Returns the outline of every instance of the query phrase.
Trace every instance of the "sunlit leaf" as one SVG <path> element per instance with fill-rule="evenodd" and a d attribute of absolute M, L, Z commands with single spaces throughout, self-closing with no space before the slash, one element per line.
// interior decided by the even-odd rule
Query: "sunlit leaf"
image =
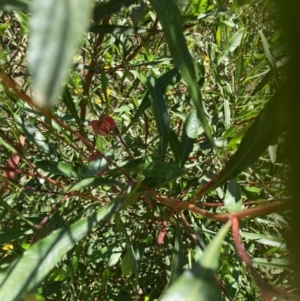
<path fill-rule="evenodd" d="M 181 23 L 179 18 L 180 14 L 177 4 L 177 1 L 173 0 L 166 1 L 154 0 L 154 7 L 161 23 L 165 34 L 165 38 L 169 46 L 171 54 L 174 60 L 175 66 L 180 70 L 182 77 L 188 86 L 188 90 L 195 106 L 198 116 L 202 123 L 204 130 L 208 137 L 213 143 L 211 131 L 206 116 L 203 106 L 201 92 L 200 94 L 200 89 L 196 80 L 195 72 L 191 57 L 182 30 Z"/>
<path fill-rule="evenodd" d="M 242 207 L 242 205 L 241 192 L 238 184 L 235 179 L 231 179 L 229 182 L 226 192 L 224 200 L 224 206 L 227 211 L 227 212 L 231 213 L 240 211 Z"/>
<path fill-rule="evenodd" d="M 47 160 L 43 160 L 35 163 L 36 167 L 48 172 L 53 173 L 51 174 L 61 175 L 72 178 L 78 178 L 79 176 L 79 169 L 66 163 L 62 162 L 58 162 Z"/>
<path fill-rule="evenodd" d="M 187 116 L 183 126 L 182 135 L 179 152 L 180 156 L 180 166 L 183 167 L 193 149 L 194 143 L 198 133 L 199 123 L 199 119 L 198 119 L 196 111 L 191 111 Z"/>

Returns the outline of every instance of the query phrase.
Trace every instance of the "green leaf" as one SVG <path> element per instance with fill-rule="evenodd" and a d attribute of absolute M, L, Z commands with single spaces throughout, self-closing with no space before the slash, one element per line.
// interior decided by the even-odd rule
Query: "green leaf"
<path fill-rule="evenodd" d="M 246 231 L 241 231 L 240 233 L 241 237 L 245 238 L 246 239 L 253 240 L 257 243 L 264 244 L 262 245 L 270 246 L 278 248 L 278 251 L 286 251 L 286 245 L 284 239 L 282 238 L 269 235 L 260 234 L 245 232 Z"/>
<path fill-rule="evenodd" d="M 67 271 L 66 271 L 62 269 L 56 269 L 52 270 L 48 277 L 50 279 L 54 281 L 64 281 L 62 280 L 66 279 L 67 275 Z"/>
<path fill-rule="evenodd" d="M 240 28 L 238 31 L 233 34 L 228 43 L 227 47 L 221 54 L 218 60 L 218 64 L 219 64 L 224 61 L 223 60 L 227 58 L 227 56 L 237 48 L 241 43 L 245 29 L 244 28 Z"/>
<path fill-rule="evenodd" d="M 127 276 L 131 276 L 133 272 L 133 264 L 134 266 L 132 254 L 130 250 L 128 249 L 125 254 L 123 258 L 122 259 L 121 267 L 122 271 L 122 275 L 125 277 Z"/>
<path fill-rule="evenodd" d="M 242 53 L 240 53 L 238 57 L 238 60 L 235 73 L 235 86 L 238 86 L 240 83 L 241 76 L 244 70 L 244 57 Z"/>
<path fill-rule="evenodd" d="M 88 187 L 89 188 L 95 188 L 101 185 L 102 186 L 118 186 L 121 188 L 123 188 L 124 184 L 112 179 L 108 179 L 99 177 L 95 177 L 90 178 L 87 178 L 76 182 L 68 186 L 64 189 L 64 192 L 68 192 L 80 190 Z"/>
<path fill-rule="evenodd" d="M 129 193 L 128 193 L 124 202 L 122 205 L 121 209 L 119 210 L 123 210 L 132 205 L 136 202 L 141 194 L 142 193 L 137 192 L 138 186 L 137 187 L 137 188 Z"/>
<path fill-rule="evenodd" d="M 30 9 L 31 17 L 30 21 L 31 35 L 29 41 L 28 64 L 32 74 L 34 99 L 37 104 L 43 106 L 49 106 L 55 100 L 57 100 L 62 91 L 64 82 L 68 79 L 68 69 L 72 64 L 72 58 L 79 44 L 79 39 L 83 33 L 88 24 L 92 9 L 93 0 L 88 0 L 84 1 L 78 0 L 67 0 L 63 1 L 59 0 L 32 0 L 30 4 Z"/>
<path fill-rule="evenodd" d="M 159 0 L 153 0 L 153 4 L 163 28 L 165 34 L 165 38 L 169 46 L 170 51 L 176 66 L 180 71 L 183 79 L 187 84 L 189 93 L 192 99 L 199 118 L 202 122 L 203 128 L 209 139 L 213 143 L 211 131 L 206 116 L 203 105 L 201 93 L 196 78 L 191 56 L 184 37 L 180 20 L 180 12 L 179 12 L 176 0 L 163 1 Z"/>
<path fill-rule="evenodd" d="M 159 148 L 159 158 L 160 162 L 163 162 L 166 154 L 168 144 L 169 130 L 169 118 L 167 106 L 164 97 L 162 93 L 162 89 L 158 81 L 154 77 L 150 77 L 147 86 L 148 86 L 149 96 L 152 106 L 159 134 L 160 139 Z"/>
<path fill-rule="evenodd" d="M 277 92 L 261 111 L 253 123 L 249 128 L 244 136 L 238 149 L 220 172 L 208 189 L 205 190 L 205 194 L 228 181 L 236 176 L 241 172 L 254 163 L 267 148 L 285 129 L 286 109 L 285 103 L 286 87 L 284 86 Z"/>
<path fill-rule="evenodd" d="M 63 102 L 67 107 L 69 111 L 74 118 L 78 126 L 79 130 L 81 134 L 84 134 L 84 129 L 81 121 L 79 117 L 77 112 L 78 112 L 75 106 L 75 104 L 71 94 L 69 88 L 66 86 L 64 90 L 64 93 L 62 97 Z"/>
<path fill-rule="evenodd" d="M 0 245 L 1 245 L 12 242 L 13 240 L 18 239 L 24 237 L 24 235 L 29 235 L 33 233 L 33 231 L 31 230 L 5 230 L 5 232 L 4 233 L 0 233 Z"/>
<path fill-rule="evenodd" d="M 166 179 L 176 178 L 181 176 L 183 175 L 185 171 L 181 168 L 174 164 L 170 163 L 162 162 L 163 163 L 157 162 L 144 163 L 136 162 L 131 162 L 121 167 L 124 171 L 136 174 L 140 174 L 149 177 L 159 178 Z M 118 174 L 120 170 L 114 169 L 109 171 L 108 170 L 108 174 Z"/>
<path fill-rule="evenodd" d="M 231 179 L 229 182 L 226 192 L 224 200 L 224 206 L 227 211 L 227 212 L 232 213 L 240 211 L 242 207 L 242 203 L 241 192 L 238 184 L 236 180 L 237 179 Z"/>
<path fill-rule="evenodd" d="M 252 258 L 252 263 L 255 267 L 258 266 L 265 266 L 269 268 L 275 268 L 291 270 L 292 269 L 291 260 L 288 258 L 273 258 L 267 257 L 269 258 L 263 258 L 256 257 Z"/>
<path fill-rule="evenodd" d="M 22 117 L 15 115 L 14 114 L 14 118 L 16 122 L 21 128 L 25 136 L 32 142 L 36 145 L 44 152 L 53 160 L 56 160 L 57 158 L 55 151 L 48 142 L 44 135 L 34 126 Z"/>
<path fill-rule="evenodd" d="M 230 223 L 227 223 L 218 233 L 206 248 L 200 259 L 200 263 L 195 263 L 192 269 L 183 273 L 166 292 L 161 299 L 161 301 L 187 301 L 185 300 L 193 301 L 204 300 L 221 301 L 220 290 L 215 279 L 215 272 L 218 267 L 219 256 L 221 247 L 224 239 L 230 227 Z"/>
<path fill-rule="evenodd" d="M 176 228 L 175 241 L 173 251 L 172 261 L 171 272 L 170 280 L 168 285 L 172 285 L 181 275 L 184 271 L 184 257 L 185 257 L 184 253 L 184 249 L 183 245 L 182 240 L 178 218 L 176 220 Z"/>
<path fill-rule="evenodd" d="M 276 61 L 272 53 L 271 52 L 269 44 L 266 38 L 261 30 L 259 32 L 263 45 L 264 50 L 266 55 L 266 57 L 270 66 L 271 70 L 273 73 L 276 79 L 277 81 L 278 79 L 278 73 L 276 63 Z"/>
<path fill-rule="evenodd" d="M 178 161 L 179 163 L 180 158 L 179 156 L 180 142 L 177 135 L 174 130 L 170 130 L 169 135 L 169 143 L 175 159 L 176 164 Z"/>
<path fill-rule="evenodd" d="M 200 259 L 200 264 L 204 267 L 212 270 L 215 271 L 218 269 L 219 263 L 219 257 L 221 248 L 225 237 L 230 227 L 231 223 L 227 222 L 219 231 L 217 234 L 205 249 Z"/>
<path fill-rule="evenodd" d="M 77 168 L 66 163 L 61 162 L 57 162 L 48 160 L 42 160 L 35 163 L 36 167 L 41 169 L 47 172 L 49 172 L 56 175 L 60 175 L 65 176 L 69 178 L 78 178 L 79 176 L 78 168 Z"/>
<path fill-rule="evenodd" d="M 67 276 L 71 278 L 71 280 L 73 280 L 76 274 L 77 268 L 78 270 L 78 265 L 79 261 L 77 256 L 73 256 L 70 261 L 69 264 L 67 272 Z"/>
<path fill-rule="evenodd" d="M 10 301 L 19 300 L 21 296 L 35 289 L 46 276 L 55 266 L 69 250 L 73 248 L 75 244 L 83 238 L 90 232 L 104 219 L 108 219 L 117 212 L 124 200 L 124 197 L 118 197 L 110 203 L 104 206 L 99 210 L 93 214 L 67 227 L 57 230 L 50 235 L 34 244 L 34 245 L 19 258 L 12 262 L 6 270 L 0 274 L 0 284 L 1 288 L 0 293 L 0 299 L 3 300 Z"/>
<path fill-rule="evenodd" d="M 0 10 L 3 11 L 23 11 L 28 10 L 28 6 L 30 2 L 30 0 L 1 0 L 0 5 Z"/>
<path fill-rule="evenodd" d="M 191 111 L 187 116 L 185 120 L 182 132 L 182 137 L 180 145 L 179 153 L 179 157 L 180 167 L 183 167 L 193 149 L 194 143 L 198 133 L 199 124 L 199 120 L 196 111 Z"/>
<path fill-rule="evenodd" d="M 207 4 L 207 1 L 209 0 L 193 0 L 192 13 L 193 15 L 197 15 L 198 16 L 200 14 L 205 12 L 205 8 Z"/>
<path fill-rule="evenodd" d="M 177 69 L 175 68 L 168 71 L 159 77 L 156 81 L 159 82 L 163 92 L 164 93 L 168 86 L 168 85 L 172 85 L 172 86 L 179 82 L 179 81 L 181 77 Z M 147 92 L 142 101 L 140 105 L 130 123 L 126 128 L 124 132 L 126 132 L 150 106 L 151 104 L 149 96 L 149 92 Z"/>
<path fill-rule="evenodd" d="M 79 177 L 84 178 L 88 178 L 97 175 L 105 170 L 108 166 L 108 161 L 103 157 L 101 157 L 91 162 L 85 167 L 81 170 Z"/>
<path fill-rule="evenodd" d="M 156 33 L 160 31 L 150 28 L 146 28 L 134 27 L 128 26 L 118 25 L 102 24 L 104 25 L 95 25 L 89 28 L 89 32 L 105 34 L 107 33 L 114 34 L 136 34 L 149 33 L 149 32 Z"/>

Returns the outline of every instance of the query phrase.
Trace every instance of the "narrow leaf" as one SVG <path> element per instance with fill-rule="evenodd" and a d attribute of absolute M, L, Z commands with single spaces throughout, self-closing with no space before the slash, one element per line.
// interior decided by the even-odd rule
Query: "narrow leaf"
<path fill-rule="evenodd" d="M 239 55 L 237 64 L 235 74 L 235 86 L 238 86 L 240 83 L 241 76 L 243 72 L 244 68 L 244 57 L 242 53 L 239 54 Z"/>
<path fill-rule="evenodd" d="M 120 207 L 124 199 L 122 197 L 118 197 L 110 203 L 104 206 L 92 215 L 85 218 L 69 226 L 56 231 L 50 235 L 36 243 L 18 259 L 11 263 L 7 270 L 6 270 L 0 274 L 0 284 L 1 288 L 0 293 L 0 299 L 3 300 L 10 301 L 19 300 L 21 296 L 31 291 L 37 287 L 44 278 L 49 273 L 68 251 L 72 249 L 76 243 L 84 237 L 96 227 L 101 220 L 110 218 Z"/>
<path fill-rule="evenodd" d="M 144 176 L 149 177 L 159 178 L 166 179 L 176 178 L 181 176 L 183 175 L 185 171 L 181 168 L 174 164 L 170 163 L 162 162 L 163 163 L 157 162 L 144 163 L 136 162 L 131 162 L 121 167 L 121 169 L 127 172 L 144 175 Z M 119 171 L 115 169 L 113 170 L 108 171 L 108 174 L 115 174 L 119 173 Z"/>
<path fill-rule="evenodd" d="M 235 179 L 231 179 L 229 182 L 226 192 L 224 200 L 224 206 L 227 211 L 227 212 L 232 213 L 240 211 L 242 207 L 242 203 L 241 192 L 238 184 L 236 180 Z"/>
<path fill-rule="evenodd" d="M 99 174 L 100 173 L 104 171 L 108 168 L 108 161 L 103 157 L 101 157 L 89 163 L 86 167 L 82 169 L 80 174 L 79 177 L 84 178 L 89 178 Z"/>
<path fill-rule="evenodd" d="M 166 292 L 161 299 L 161 301 L 184 301 L 188 300 L 190 301 L 207 300 L 218 301 L 222 300 L 220 296 L 220 290 L 215 279 L 215 272 L 218 267 L 218 262 L 221 246 L 226 235 L 230 227 L 230 223 L 227 223 L 218 233 L 205 250 L 200 259 L 200 263 L 195 263 L 192 269 L 183 273 Z"/>
<path fill-rule="evenodd" d="M 55 160 L 57 157 L 55 151 L 48 142 L 44 135 L 34 126 L 22 117 L 21 119 L 18 115 L 14 115 L 14 118 L 16 122 L 21 128 L 26 137 L 37 146 L 51 158 L 49 159 Z"/>
<path fill-rule="evenodd" d="M 252 264 L 255 266 L 265 266 L 269 268 L 284 269 L 290 270 L 292 269 L 291 260 L 288 258 L 269 258 L 271 257 L 263 258 L 256 257 L 252 258 Z"/>
<path fill-rule="evenodd" d="M 244 28 L 240 28 L 238 31 L 233 34 L 228 43 L 227 47 L 221 54 L 218 60 L 218 64 L 220 64 L 224 59 L 228 57 L 228 55 L 236 49 L 241 43 L 244 32 Z"/>
<path fill-rule="evenodd" d="M 64 192 L 69 192 L 79 190 L 86 188 L 95 188 L 101 185 L 104 186 L 118 186 L 121 188 L 123 188 L 124 184 L 112 179 L 108 179 L 99 177 L 94 178 L 94 177 L 90 178 L 87 178 L 74 183 L 70 185 L 64 189 Z"/>
<path fill-rule="evenodd" d="M 163 96 L 161 87 L 158 81 L 154 77 L 150 77 L 147 85 L 148 87 L 149 95 L 158 129 L 160 139 L 159 148 L 159 156 L 160 162 L 163 162 L 166 154 L 168 144 L 169 130 L 169 118 L 168 111 L 164 96 Z"/>
<path fill-rule="evenodd" d="M 219 231 L 217 234 L 205 249 L 200 259 L 200 263 L 203 267 L 216 271 L 219 265 L 219 261 L 220 251 L 225 237 L 230 227 L 231 223 L 227 222 Z"/>
<path fill-rule="evenodd" d="M 63 102 L 67 107 L 69 111 L 75 120 L 81 133 L 83 134 L 84 132 L 83 126 L 81 121 L 78 115 L 78 111 L 75 106 L 72 96 L 68 87 L 66 86 L 64 90 L 64 93 L 62 98 Z"/>
<path fill-rule="evenodd" d="M 263 45 L 263 46 L 266 56 L 267 59 L 271 69 L 276 79 L 278 79 L 278 73 L 276 63 L 276 61 L 272 53 L 271 52 L 269 44 L 266 38 L 261 30 L 259 32 Z"/>
<path fill-rule="evenodd" d="M 52 173 L 52 174 L 65 176 L 69 178 L 78 178 L 79 176 L 78 168 L 75 167 L 63 162 L 58 162 L 47 160 L 40 160 L 42 161 L 38 161 L 35 163 L 36 167 L 48 172 Z"/>
<path fill-rule="evenodd" d="M 174 131 L 175 130 L 170 130 L 169 137 L 169 143 L 175 159 L 175 161 L 177 164 L 180 160 L 179 154 L 180 150 L 180 142 L 177 135 Z"/>
<path fill-rule="evenodd" d="M 31 0 L 30 5 L 30 9 L 31 17 L 30 21 L 31 35 L 29 41 L 29 48 L 28 59 L 29 67 L 32 73 L 34 98 L 37 104 L 43 106 L 49 106 L 52 101 L 56 100 L 61 93 L 62 89 L 62 85 L 68 78 L 68 68 L 71 67 L 73 56 L 79 43 L 79 39 L 88 24 L 92 8 L 92 0 L 81 1 L 79 0 L 67 0 L 63 1 L 59 0 Z"/>
<path fill-rule="evenodd" d="M 197 112 L 198 116 L 202 123 L 205 132 L 213 145 L 211 130 L 208 123 L 204 109 L 200 89 L 197 82 L 191 56 L 184 37 L 180 20 L 180 14 L 176 0 L 163 1 L 159 0 L 154 0 L 153 4 L 163 28 L 165 34 L 165 38 L 169 46 L 170 51 L 176 66 L 181 72 L 182 77 L 187 84 L 189 93 L 192 99 Z"/>
<path fill-rule="evenodd" d="M 181 77 L 177 69 L 175 68 L 168 71 L 162 75 L 158 78 L 157 79 L 162 89 L 163 94 L 167 88 L 169 84 L 173 86 L 177 83 L 178 83 Z M 149 108 L 151 104 L 149 96 L 149 93 L 147 92 L 142 101 L 140 105 L 130 123 L 127 127 L 125 131 L 131 127 L 145 111 Z"/>
<path fill-rule="evenodd" d="M 122 270 L 122 274 L 125 276 L 130 276 L 134 271 L 135 275 L 136 281 L 138 281 L 138 267 L 133 247 L 130 240 L 128 233 L 127 234 L 126 228 L 121 219 L 122 218 L 118 218 L 118 224 L 119 222 L 121 227 L 120 227 L 122 232 L 125 237 L 126 244 L 127 250 L 124 257 L 123 257 L 121 266 Z"/>
<path fill-rule="evenodd" d="M 191 152 L 192 152 L 194 143 L 197 136 L 199 125 L 199 120 L 196 111 L 191 111 L 187 116 L 183 127 L 182 136 L 179 153 L 180 155 L 180 167 L 183 167 L 187 160 Z"/>
<path fill-rule="evenodd" d="M 176 228 L 175 241 L 173 250 L 172 263 L 171 274 L 170 278 L 169 285 L 173 284 L 181 275 L 184 271 L 184 251 L 180 229 L 180 225 L 179 224 L 178 219 L 176 219 Z"/>
<path fill-rule="evenodd" d="M 237 176 L 237 175 L 248 167 L 252 165 L 274 140 L 285 130 L 286 107 L 285 105 L 286 85 L 277 92 L 261 111 L 253 123 L 249 128 L 244 136 L 238 149 L 235 153 L 229 160 L 224 168 L 219 173 L 210 187 L 204 192 L 206 193 L 225 183 L 227 181 Z"/>
<path fill-rule="evenodd" d="M 24 237 L 24 235 L 29 235 L 33 233 L 33 231 L 31 230 L 5 230 L 5 232 L 4 233 L 0 233 L 0 245 L 3 245 L 7 243 L 11 243 L 13 240 L 18 239 Z"/>
<path fill-rule="evenodd" d="M 133 272 L 133 266 L 134 264 L 132 254 L 130 250 L 128 249 L 125 254 L 123 258 L 122 259 L 121 267 L 122 271 L 122 275 L 125 277 L 127 276 L 131 276 Z"/>

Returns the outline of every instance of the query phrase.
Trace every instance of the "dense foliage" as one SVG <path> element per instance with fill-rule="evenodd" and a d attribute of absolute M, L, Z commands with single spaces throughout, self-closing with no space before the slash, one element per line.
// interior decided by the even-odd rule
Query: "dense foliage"
<path fill-rule="evenodd" d="M 0 243 L 0 300 L 155 300 L 298 300 L 294 294 L 295 284 L 288 248 L 290 215 L 287 209 L 290 195 L 286 185 L 288 169 L 285 158 L 286 109 L 284 103 L 286 71 L 289 57 L 285 35 L 277 23 L 278 13 L 272 1 L 260 0 L 250 3 L 217 0 L 153 1 L 88 1 L 14 1 L 0 2 L 0 91 L 0 148 L 1 152 Z"/>

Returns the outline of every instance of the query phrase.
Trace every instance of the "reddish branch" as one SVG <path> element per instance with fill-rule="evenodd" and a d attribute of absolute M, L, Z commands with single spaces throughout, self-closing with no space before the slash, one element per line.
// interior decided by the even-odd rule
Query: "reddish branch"
<path fill-rule="evenodd" d="M 242 244 L 239 233 L 239 221 L 237 217 L 232 217 L 231 221 L 232 223 L 232 235 L 236 249 L 240 256 L 242 261 L 245 263 L 256 283 L 260 289 L 261 291 L 262 297 L 264 301 L 270 301 L 272 300 L 270 295 L 274 295 L 274 294 L 283 296 L 289 298 L 293 300 L 300 300 L 300 298 L 297 296 L 293 294 L 264 282 L 260 275 L 258 274 L 252 265 L 252 261 Z"/>

